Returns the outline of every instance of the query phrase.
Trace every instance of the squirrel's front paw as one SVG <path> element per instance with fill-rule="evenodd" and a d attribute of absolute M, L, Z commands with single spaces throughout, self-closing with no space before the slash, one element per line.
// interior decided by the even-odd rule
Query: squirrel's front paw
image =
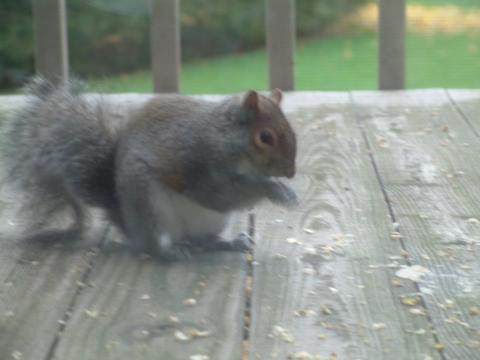
<path fill-rule="evenodd" d="M 273 195 L 270 199 L 271 201 L 280 205 L 284 207 L 292 208 L 293 207 L 298 206 L 299 202 L 298 198 L 294 190 L 290 187 L 280 182 L 275 182 L 274 190 L 272 195 Z"/>

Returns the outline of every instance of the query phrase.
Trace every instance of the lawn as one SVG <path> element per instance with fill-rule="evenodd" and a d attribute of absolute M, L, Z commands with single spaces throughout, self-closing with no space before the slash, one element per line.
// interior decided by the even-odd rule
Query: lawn
<path fill-rule="evenodd" d="M 446 6 L 453 5 L 457 7 L 466 8 L 464 9 L 473 8 L 478 8 L 480 7 L 479 0 L 408 0 L 408 4 L 419 4 L 427 6 Z"/>
<path fill-rule="evenodd" d="M 377 81 L 376 74 L 377 50 L 376 35 L 372 33 L 346 37 L 341 36 L 301 41 L 297 41 L 296 68 L 297 90 L 332 90 L 375 89 Z M 407 84 L 408 88 L 430 88 L 435 87 L 458 88 L 480 88 L 480 33 L 450 35 L 446 34 L 426 35 L 408 34 L 408 73 Z M 248 88 L 263 90 L 267 88 L 267 60 L 265 52 L 260 50 L 244 54 L 194 62 L 183 64 L 181 84 L 182 92 L 187 94 L 240 92 Z M 91 80 L 92 90 L 110 92 L 152 92 L 151 73 L 144 71 L 117 77 Z"/>

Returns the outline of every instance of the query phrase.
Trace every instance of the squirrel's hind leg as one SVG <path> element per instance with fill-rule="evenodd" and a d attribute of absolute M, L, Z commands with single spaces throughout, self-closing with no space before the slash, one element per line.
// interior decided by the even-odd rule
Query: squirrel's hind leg
<path fill-rule="evenodd" d="M 75 241 L 82 238 L 85 230 L 86 214 L 83 205 L 76 199 L 72 195 L 64 194 L 65 195 L 55 200 L 49 200 L 42 204 L 38 202 L 30 204 L 32 207 L 30 211 L 32 217 L 24 237 L 26 241 L 39 242 L 52 242 Z M 58 223 L 66 221 L 64 215 L 68 208 L 72 212 L 69 226 L 65 227 L 56 227 L 55 221 Z"/>
<path fill-rule="evenodd" d="M 190 255 L 189 244 L 181 241 L 180 229 L 181 225 L 174 213 L 170 194 L 145 170 L 134 173 L 130 172 L 117 180 L 117 192 L 119 196 L 122 229 L 125 233 L 127 243 L 134 252 L 145 253 L 164 261 L 175 261 L 188 259 Z"/>

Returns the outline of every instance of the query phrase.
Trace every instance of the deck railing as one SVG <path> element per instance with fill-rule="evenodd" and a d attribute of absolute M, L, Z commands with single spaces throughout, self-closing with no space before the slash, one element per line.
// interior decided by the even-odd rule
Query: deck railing
<path fill-rule="evenodd" d="M 180 0 L 151 0 L 151 56 L 154 86 L 154 90 L 161 93 L 178 92 L 181 66 L 179 6 Z M 54 81 L 68 77 L 69 71 L 65 0 L 33 0 L 34 29 L 35 33 L 35 71 Z M 266 34 L 269 63 L 269 88 L 279 88 L 286 91 L 295 89 L 294 65 L 295 61 L 295 0 L 266 0 Z M 379 0 L 379 26 L 378 87 L 382 90 L 404 89 L 405 85 L 405 39 L 406 7 L 405 0 Z"/>

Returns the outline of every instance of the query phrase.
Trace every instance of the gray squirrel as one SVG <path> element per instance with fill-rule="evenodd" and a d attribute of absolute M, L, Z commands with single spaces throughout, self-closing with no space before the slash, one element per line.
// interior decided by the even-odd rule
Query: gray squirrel
<path fill-rule="evenodd" d="M 86 96 L 76 91 L 74 81 L 55 85 L 40 77 L 36 77 L 26 86 L 27 104 L 10 119 L 6 127 L 3 151 L 10 180 L 28 193 L 26 206 L 32 209 L 47 221 L 55 212 L 68 208 L 74 211 L 74 224 L 69 229 L 46 232 L 35 229 L 34 238 L 51 238 L 81 235 L 85 229 L 85 207 L 103 208 L 109 218 L 124 234 L 129 245 L 137 251 L 154 254 L 164 259 L 180 259 L 188 257 L 193 246 L 215 249 L 246 250 L 252 245 L 243 233 L 232 241 L 226 241 L 219 236 L 232 212 L 248 208 L 265 198 L 284 207 L 298 203 L 296 195 L 291 188 L 279 181 L 279 177 L 291 178 L 295 175 L 296 136 L 280 107 L 282 92 L 274 89 L 268 97 L 251 90 L 242 96 L 234 96 L 217 103 L 176 95 L 155 96 L 147 102 L 120 128 L 112 126 L 102 101 L 87 101 Z"/>

